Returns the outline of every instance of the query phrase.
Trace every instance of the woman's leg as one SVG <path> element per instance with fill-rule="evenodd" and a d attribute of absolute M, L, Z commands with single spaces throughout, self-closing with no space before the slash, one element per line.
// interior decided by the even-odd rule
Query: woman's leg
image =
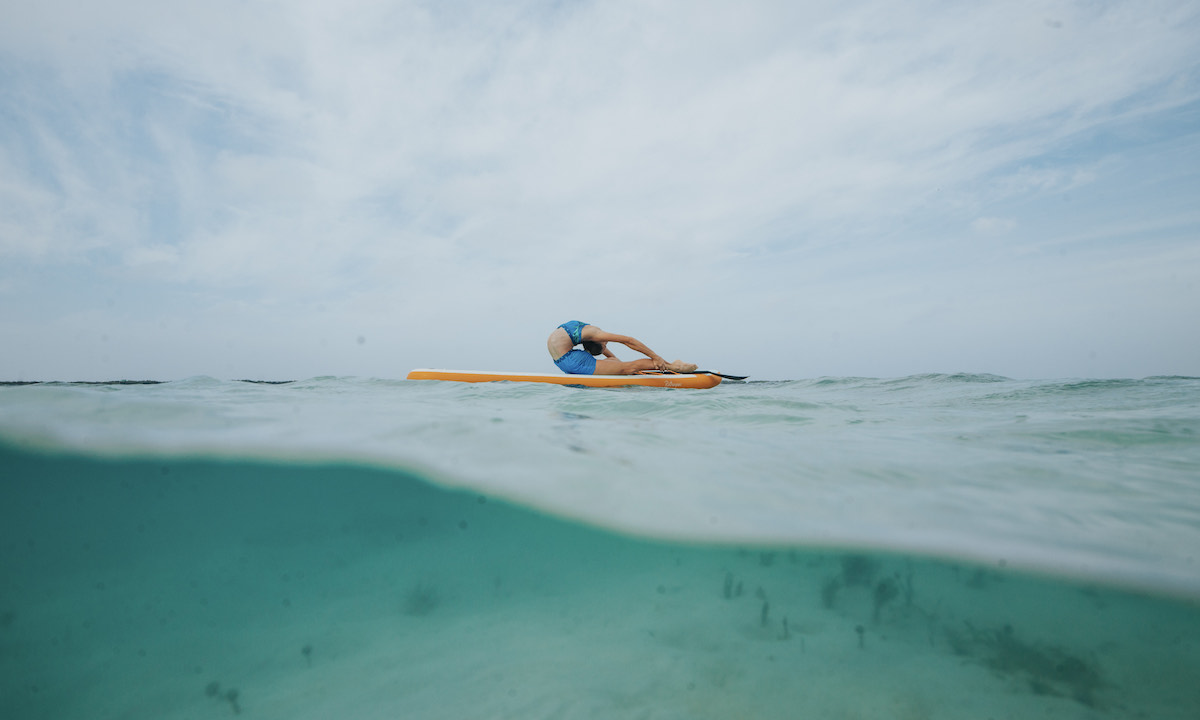
<path fill-rule="evenodd" d="M 597 359 L 594 374 L 599 375 L 624 375 L 635 374 L 643 371 L 656 369 L 655 361 L 647 358 L 630 361 L 624 361 L 608 359 Z"/>

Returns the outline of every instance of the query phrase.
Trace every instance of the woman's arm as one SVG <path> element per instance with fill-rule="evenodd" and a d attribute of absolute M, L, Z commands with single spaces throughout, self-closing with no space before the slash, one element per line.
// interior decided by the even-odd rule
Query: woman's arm
<path fill-rule="evenodd" d="M 604 343 L 611 342 L 617 342 L 654 360 L 659 369 L 664 369 L 667 365 L 666 361 L 647 346 L 635 338 L 606 332 L 595 326 L 589 325 L 582 329 L 581 338 Z"/>

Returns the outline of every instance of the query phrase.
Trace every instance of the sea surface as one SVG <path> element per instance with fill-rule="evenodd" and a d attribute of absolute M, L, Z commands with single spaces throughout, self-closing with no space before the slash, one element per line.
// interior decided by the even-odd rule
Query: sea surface
<path fill-rule="evenodd" d="M 0 385 L 0 718 L 995 718 L 1200 718 L 1200 378 L 1029 381 L 982 375 L 924 375 L 894 379 L 828 378 L 781 382 L 726 382 L 712 390 L 597 389 L 518 383 L 462 383 L 327 377 L 276 383 L 195 378 L 163 383 L 45 383 Z"/>

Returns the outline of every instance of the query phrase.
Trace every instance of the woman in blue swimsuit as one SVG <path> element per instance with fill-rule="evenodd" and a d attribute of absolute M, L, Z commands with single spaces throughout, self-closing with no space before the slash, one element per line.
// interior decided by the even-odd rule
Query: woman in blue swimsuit
<path fill-rule="evenodd" d="M 677 360 L 669 363 L 635 338 L 606 332 L 595 326 L 577 321 L 570 321 L 557 327 L 549 336 L 547 348 L 556 365 L 567 374 L 625 375 L 650 370 L 670 371 L 683 373 L 694 372 L 698 366 Z M 631 361 L 621 361 L 608 348 L 608 342 L 617 342 L 648 357 Z M 576 345 L 582 345 L 583 350 L 575 349 Z M 596 359 L 601 355 L 605 359 Z"/>

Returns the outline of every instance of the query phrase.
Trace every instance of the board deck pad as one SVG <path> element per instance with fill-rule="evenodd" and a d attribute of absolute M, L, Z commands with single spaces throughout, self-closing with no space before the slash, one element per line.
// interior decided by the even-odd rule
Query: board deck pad
<path fill-rule="evenodd" d="M 440 380 L 464 382 L 534 382 L 587 387 L 613 387 L 636 386 L 705 389 L 714 387 L 722 381 L 717 375 L 701 374 L 652 373 L 629 375 L 591 375 L 549 374 L 491 371 L 467 371 L 436 369 L 415 369 L 408 374 L 407 380 Z"/>

